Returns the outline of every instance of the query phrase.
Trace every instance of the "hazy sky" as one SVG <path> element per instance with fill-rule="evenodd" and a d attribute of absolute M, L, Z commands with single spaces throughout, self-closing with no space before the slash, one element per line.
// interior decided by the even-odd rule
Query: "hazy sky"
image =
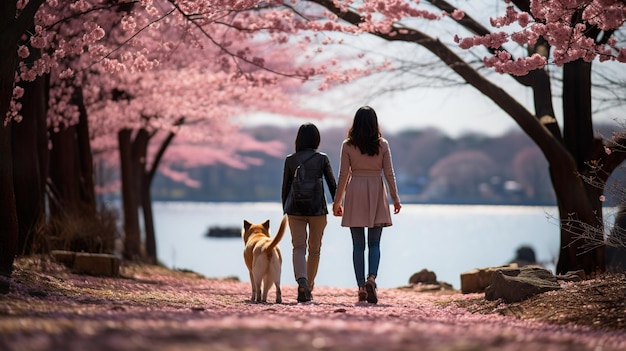
<path fill-rule="evenodd" d="M 245 125 L 267 124 L 288 125 L 298 125 L 304 122 L 314 122 L 319 128 L 332 127 L 344 127 L 348 128 L 358 107 L 366 104 L 372 106 L 376 111 L 379 119 L 379 123 L 384 132 L 396 132 L 409 129 L 422 129 L 430 127 L 434 127 L 453 137 L 470 132 L 474 132 L 490 135 L 500 135 L 512 129 L 519 128 L 513 120 L 490 100 L 471 87 L 457 87 L 453 88 L 426 88 L 414 89 L 404 92 L 399 92 L 371 99 L 359 98 L 340 90 L 328 92 L 325 97 L 312 97 L 312 103 L 328 112 L 329 117 L 323 120 L 310 120 L 290 117 L 286 118 L 264 115 L 242 119 Z M 524 96 L 524 100 L 531 101 Z"/>
<path fill-rule="evenodd" d="M 384 132 L 396 132 L 409 129 L 422 129 L 430 127 L 435 127 L 451 137 L 456 137 L 469 133 L 478 133 L 493 136 L 497 136 L 512 130 L 521 130 L 515 121 L 485 96 L 470 87 L 464 88 L 446 89 L 414 90 L 368 101 L 356 101 L 348 106 L 348 101 L 341 105 L 337 104 L 334 113 L 338 116 L 319 121 L 294 118 L 284 118 L 263 115 L 246 120 L 246 124 L 261 124 L 298 125 L 304 122 L 312 122 L 322 129 L 326 127 L 344 127 L 348 128 L 358 107 L 364 104 L 370 104 L 377 112 L 380 125 Z M 626 121 L 626 113 L 615 110 L 597 114 L 594 123 L 602 122 L 613 123 L 617 120 Z M 532 99 L 529 92 L 522 92 L 522 102 L 528 107 Z M 562 126 L 562 121 L 560 111 L 560 100 L 556 99 L 554 103 L 558 119 Z M 534 111 L 529 106 L 529 111 Z"/>
<path fill-rule="evenodd" d="M 435 127 L 454 137 L 469 132 L 477 132 L 490 135 L 499 135 L 517 127 L 514 121 L 490 100 L 473 89 L 460 88 L 439 89 L 438 88 L 414 90 L 403 93 L 398 93 L 394 96 L 381 98 L 370 103 L 377 111 L 381 127 L 389 131 L 394 132 L 406 129 L 420 129 L 428 127 Z"/>
<path fill-rule="evenodd" d="M 500 135 L 511 130 L 521 130 L 515 121 L 492 101 L 471 86 L 460 86 L 448 88 L 419 88 L 374 98 L 360 98 L 350 92 L 340 90 L 328 92 L 323 96 L 314 96 L 310 98 L 312 104 L 334 115 L 322 121 L 312 121 L 321 128 L 328 126 L 349 127 L 355 112 L 359 106 L 368 104 L 376 110 L 383 132 L 396 132 L 408 129 L 419 129 L 434 127 L 453 137 L 468 133 L 478 133 L 493 136 Z M 531 112 L 534 112 L 531 90 L 516 84 L 506 84 L 506 78 L 502 86 Z M 625 108 L 614 108 L 609 110 L 595 113 L 594 123 L 600 122 L 613 124 L 626 122 Z M 310 120 L 261 116 L 251 119 L 246 119 L 246 123 L 263 123 L 285 125 L 297 125 Z M 557 120 L 562 128 L 562 115 L 561 100 L 557 95 L 553 100 Z M 626 65 L 621 63 L 618 67 L 622 73 L 626 72 Z M 560 89 L 554 88 L 554 93 L 561 93 Z M 624 93 L 622 99 L 626 100 L 626 93 Z"/>

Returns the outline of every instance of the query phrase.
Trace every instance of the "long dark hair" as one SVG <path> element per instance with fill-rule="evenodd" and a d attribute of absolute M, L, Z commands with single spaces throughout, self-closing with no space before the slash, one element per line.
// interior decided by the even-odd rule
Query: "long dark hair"
<path fill-rule="evenodd" d="M 319 146 L 320 142 L 320 133 L 318 129 L 314 124 L 310 123 L 305 123 L 300 126 L 296 136 L 295 145 L 295 150 L 296 152 L 308 149 L 312 149 L 316 150 Z"/>
<path fill-rule="evenodd" d="M 380 141 L 381 135 L 375 110 L 369 106 L 363 106 L 358 109 L 353 120 L 353 124 L 348 133 L 347 143 L 358 147 L 362 154 L 367 154 L 371 156 L 379 154 Z"/>

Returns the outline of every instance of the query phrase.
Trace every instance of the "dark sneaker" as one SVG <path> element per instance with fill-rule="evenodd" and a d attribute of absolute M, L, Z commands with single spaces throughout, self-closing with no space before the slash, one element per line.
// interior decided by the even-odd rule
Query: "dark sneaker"
<path fill-rule="evenodd" d="M 367 299 L 366 297 L 367 302 L 375 304 L 379 301 L 378 300 L 376 290 L 377 289 L 376 284 L 373 277 L 368 277 L 368 278 L 365 284 L 365 288 L 367 292 Z"/>
<path fill-rule="evenodd" d="M 360 286 L 358 292 L 358 300 L 359 302 L 363 302 L 367 300 L 368 293 L 367 292 L 365 286 Z"/>

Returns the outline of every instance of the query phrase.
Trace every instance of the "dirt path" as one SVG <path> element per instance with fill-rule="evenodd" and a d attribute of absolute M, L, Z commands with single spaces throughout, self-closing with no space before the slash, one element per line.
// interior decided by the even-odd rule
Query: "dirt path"
<path fill-rule="evenodd" d="M 411 290 L 380 289 L 378 305 L 356 303 L 355 290 L 316 286 L 313 302 L 297 305 L 295 285 L 284 285 L 283 291 L 284 304 L 255 304 L 249 302 L 249 284 L 232 281 L 206 279 L 191 273 L 174 272 L 160 268 L 125 267 L 122 278 L 99 278 L 69 274 L 61 269 L 48 266 L 47 270 L 18 269 L 14 274 L 12 292 L 0 296 L 0 350 L 187 350 L 269 350 L 273 351 L 288 350 L 435 350 L 439 351 L 490 350 L 626 350 L 626 333 L 619 331 L 599 331 L 584 327 L 555 325 L 537 321 L 524 321 L 495 314 L 474 314 L 450 304 L 451 300 L 469 300 L 477 295 L 417 293 Z M 274 298 L 273 289 L 269 297 Z"/>

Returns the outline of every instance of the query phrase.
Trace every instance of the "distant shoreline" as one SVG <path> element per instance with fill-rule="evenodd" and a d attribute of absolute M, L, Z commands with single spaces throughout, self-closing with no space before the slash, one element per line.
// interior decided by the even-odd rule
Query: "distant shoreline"
<path fill-rule="evenodd" d="M 400 194 L 401 199 L 403 204 L 428 205 L 451 205 L 474 206 L 525 206 L 529 207 L 542 206 L 557 206 L 557 204 L 553 202 L 526 202 L 522 203 L 508 202 L 478 201 L 412 201 L 409 196 Z M 258 199 L 223 200 L 211 199 L 202 200 L 181 198 L 178 199 L 153 197 L 153 203 L 158 202 L 179 202 L 183 203 L 187 202 L 192 203 L 275 203 L 280 202 L 280 200 Z M 112 197 L 101 200 L 105 202 L 120 202 L 122 198 L 116 197 Z M 606 203 L 605 206 L 612 207 L 613 205 Z M 328 202 L 329 207 L 332 203 Z"/>

